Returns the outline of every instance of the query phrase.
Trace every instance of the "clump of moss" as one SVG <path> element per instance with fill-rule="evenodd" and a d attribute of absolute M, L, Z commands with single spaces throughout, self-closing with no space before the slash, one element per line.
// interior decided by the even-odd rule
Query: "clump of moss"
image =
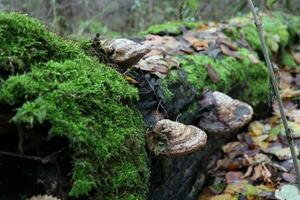
<path fill-rule="evenodd" d="M 138 96 L 137 90 L 128 85 L 119 74 L 110 68 L 85 55 L 84 51 L 75 44 L 65 40 L 50 32 L 38 21 L 18 13 L 0 13 L 0 44 L 1 48 L 0 69 L 0 102 L 11 105 L 16 112 L 11 121 L 16 124 L 26 124 L 33 127 L 39 124 L 50 124 L 49 135 L 68 138 L 73 153 L 72 186 L 69 195 L 77 197 L 88 195 L 92 190 L 94 195 L 93 199 L 144 199 L 147 191 L 148 171 L 145 162 L 143 122 L 139 114 L 133 107 L 133 102 L 137 100 Z"/>
<path fill-rule="evenodd" d="M 25 71 L 29 69 L 31 64 L 43 62 L 50 60 L 56 60 L 56 61 L 75 58 L 79 52 L 78 51 L 78 47 L 70 42 L 61 42 L 62 39 L 53 33 L 48 31 L 45 26 L 35 19 L 31 18 L 15 13 L 0 12 L 0 44 L 1 48 L 0 55 L 0 76 L 3 77 L 9 74 L 23 73 Z"/>
<path fill-rule="evenodd" d="M 182 28 L 191 29 L 195 28 L 199 26 L 199 23 L 195 22 L 184 22 L 175 21 L 171 22 L 167 22 L 162 24 L 156 25 L 151 26 L 141 33 L 141 35 L 153 34 L 158 35 L 169 35 L 176 36 L 181 34 L 182 32 Z"/>
<path fill-rule="evenodd" d="M 262 22 L 265 33 L 265 37 L 267 46 L 270 52 L 276 53 L 279 49 L 279 47 L 284 47 L 288 44 L 289 38 L 288 26 L 282 18 L 275 13 L 271 15 L 262 15 Z M 230 24 L 234 26 L 228 29 L 225 29 L 225 33 L 234 40 L 241 39 L 239 38 L 244 38 L 254 50 L 259 51 L 261 50 L 260 43 L 256 27 L 252 21 L 250 16 L 246 16 L 242 17 L 239 17 L 234 20 L 230 20 Z M 237 25 L 242 27 L 234 27 Z"/>
<path fill-rule="evenodd" d="M 281 63 L 283 66 L 290 67 L 296 67 L 298 66 L 295 61 L 292 55 L 288 51 L 284 51 L 281 55 Z"/>
<path fill-rule="evenodd" d="M 237 87 L 235 86 L 243 87 L 239 89 L 239 93 L 234 96 L 256 107 L 259 103 L 264 102 L 269 92 L 268 81 L 268 75 L 266 66 L 261 62 L 257 64 L 251 63 L 247 55 L 251 53 L 246 49 L 240 49 L 239 53 L 243 59 L 239 60 L 233 57 L 226 57 L 219 59 L 215 59 L 205 55 L 187 55 L 181 62 L 181 70 L 177 70 L 177 73 L 181 73 L 180 71 L 184 72 L 186 80 L 190 86 L 195 88 L 199 93 L 205 89 L 216 90 L 221 91 L 225 93 L 229 93 Z M 208 63 L 214 71 L 218 74 L 219 80 L 216 84 L 210 79 L 206 68 L 205 67 Z M 161 86 L 163 90 L 171 88 L 174 83 L 174 74 L 173 77 L 166 77 Z"/>

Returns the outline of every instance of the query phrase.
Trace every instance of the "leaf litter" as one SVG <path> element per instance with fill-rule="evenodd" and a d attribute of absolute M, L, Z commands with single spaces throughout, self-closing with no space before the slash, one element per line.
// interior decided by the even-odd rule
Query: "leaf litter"
<path fill-rule="evenodd" d="M 300 196 L 299 192 L 295 186 L 296 182 L 295 172 L 293 166 L 291 155 L 283 125 L 280 119 L 280 114 L 278 106 L 276 102 L 272 102 L 272 114 L 266 118 L 253 121 L 249 124 L 247 130 L 237 134 L 237 140 L 225 144 L 222 148 L 223 152 L 223 156 L 217 161 L 216 168 L 209 172 L 211 180 L 199 194 L 198 200 L 236 200 L 243 199 L 247 200 L 266 199 L 293 200 L 299 200 Z M 282 98 L 289 125 L 292 131 L 292 136 L 295 140 L 296 152 L 299 159 L 300 139 L 300 72 L 299 68 L 285 66 L 280 68 L 279 85 L 280 91 Z M 221 53 L 239 59 L 238 53 L 234 51 L 230 44 L 220 42 Z M 293 52 L 292 54 L 296 63 L 299 64 L 300 59 L 299 52 Z M 255 55 L 248 55 L 250 62 L 256 63 L 258 60 Z M 210 78 L 214 81 L 218 80 L 212 71 Z M 206 70 L 211 70 L 207 65 Z"/>

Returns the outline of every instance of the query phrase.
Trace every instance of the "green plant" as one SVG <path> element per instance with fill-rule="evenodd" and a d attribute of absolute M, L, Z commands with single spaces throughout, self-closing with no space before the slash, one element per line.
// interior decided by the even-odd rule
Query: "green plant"
<path fill-rule="evenodd" d="M 285 132 L 290 149 L 294 166 L 296 174 L 297 183 L 299 188 L 300 188 L 300 173 L 299 169 L 297 156 L 296 153 L 294 141 L 292 137 L 291 129 L 289 127 L 288 123 L 284 109 L 281 97 L 279 93 L 278 84 L 277 80 L 275 76 L 272 64 L 269 55 L 264 35 L 262 23 L 260 21 L 256 10 L 252 1 L 253 0 L 248 0 L 248 2 L 252 12 L 259 37 L 261 47 L 267 66 L 268 66 L 271 85 L 278 104 L 279 109 Z"/>
<path fill-rule="evenodd" d="M 93 191 L 93 199 L 144 199 L 147 192 L 149 175 L 145 160 L 144 141 L 144 131 L 143 122 L 140 115 L 135 109 L 133 104 L 138 98 L 138 91 L 129 85 L 116 71 L 100 63 L 96 60 L 86 55 L 82 49 L 72 41 L 68 41 L 48 31 L 46 27 L 36 20 L 24 15 L 16 13 L 0 13 L 0 44 L 1 48 L 0 81 L 0 102 L 12 106 L 16 112 L 11 121 L 16 124 L 25 125 L 33 128 L 40 124 L 49 124 L 49 136 L 68 138 L 72 155 L 72 187 L 69 193 L 72 196 L 78 197 L 86 195 Z"/>

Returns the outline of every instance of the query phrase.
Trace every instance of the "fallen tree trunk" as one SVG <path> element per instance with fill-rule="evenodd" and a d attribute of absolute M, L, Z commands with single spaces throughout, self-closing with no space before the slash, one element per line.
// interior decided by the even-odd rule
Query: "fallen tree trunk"
<path fill-rule="evenodd" d="M 173 27 L 161 25 L 147 29 L 153 35 L 146 35 L 142 43 L 152 49 L 135 67 L 141 69 L 142 73 L 137 78 L 133 76 L 139 83 L 141 98 L 138 104 L 138 108 L 144 116 L 144 120 L 149 128 L 161 118 L 167 118 L 187 124 L 197 125 L 204 112 L 200 100 L 204 90 L 219 90 L 248 103 L 254 107 L 256 116 L 266 115 L 268 109 L 267 104 L 270 99 L 267 70 L 262 59 L 255 28 L 250 19 L 246 22 L 237 21 L 226 24 L 220 24 L 211 26 L 206 24 L 193 24 L 193 29 L 189 30 L 189 26 L 185 24 L 173 24 Z M 216 165 L 216 161 L 221 152 L 221 148 L 225 143 L 234 138 L 236 134 L 218 134 L 207 132 L 208 141 L 205 147 L 197 152 L 189 155 L 177 158 L 160 158 L 150 153 L 151 161 L 151 185 L 148 200 L 163 199 L 194 200 L 205 183 L 207 177 Z M 280 58 L 282 54 L 279 49 L 289 48 L 287 41 L 293 41 L 295 36 L 292 28 L 283 20 L 274 16 L 264 16 L 263 21 L 266 28 L 266 36 L 269 41 L 268 46 L 274 57 Z M 271 35 L 278 35 L 281 40 L 275 41 L 271 39 Z M 176 31 L 176 33 L 170 33 L 170 29 Z M 290 17 L 291 22 L 297 19 Z M 171 38 L 168 34 L 177 36 Z M 284 63 L 277 63 L 284 66 Z M 270 23 L 275 26 L 270 27 Z"/>
<path fill-rule="evenodd" d="M 167 200 L 168 199 L 178 199 L 193 200 L 197 199 L 197 195 L 207 180 L 207 178 L 210 173 L 216 166 L 216 162 L 221 155 L 220 147 L 235 137 L 235 134 L 225 134 L 216 136 L 212 134 L 208 134 L 208 140 L 206 146 L 202 149 L 197 152 L 183 157 L 177 158 L 161 158 L 153 157 L 151 161 L 151 173 L 152 171 L 150 192 L 148 198 L 152 200 L 159 199 Z"/>

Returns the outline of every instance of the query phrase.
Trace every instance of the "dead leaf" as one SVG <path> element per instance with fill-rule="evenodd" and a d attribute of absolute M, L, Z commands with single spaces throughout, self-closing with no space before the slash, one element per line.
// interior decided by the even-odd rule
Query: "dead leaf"
<path fill-rule="evenodd" d="M 150 56 L 158 55 L 162 55 L 164 51 L 163 49 L 150 49 L 152 50 L 143 57 L 143 58 L 152 57 Z"/>
<path fill-rule="evenodd" d="M 151 35 L 147 35 L 146 37 L 145 35 L 145 40 L 143 43 L 143 44 L 148 46 L 152 48 L 154 47 L 158 48 L 158 47 L 162 48 L 162 47 L 167 51 L 177 51 L 180 45 L 179 41 L 176 40 L 176 38 L 169 36 L 165 36 Z"/>
<path fill-rule="evenodd" d="M 291 154 L 290 149 L 289 147 L 283 148 L 282 148 L 279 146 L 274 146 L 276 147 L 272 147 L 266 150 L 266 154 L 267 153 L 274 155 L 280 160 L 286 160 L 291 159 Z M 297 148 L 296 149 L 296 154 L 299 155 L 299 152 Z"/>
<path fill-rule="evenodd" d="M 243 177 L 241 178 L 246 178 L 250 176 L 252 174 L 253 170 L 253 166 L 252 165 L 248 167 Z"/>
<path fill-rule="evenodd" d="M 252 64 L 256 64 L 260 63 L 259 59 L 253 54 L 251 53 L 249 53 L 248 56 L 249 59 Z"/>
<path fill-rule="evenodd" d="M 229 56 L 233 57 L 239 60 L 240 60 L 242 59 L 240 55 L 237 51 L 233 51 L 229 49 L 229 48 L 224 45 L 220 45 L 220 48 L 223 54 Z"/>
<path fill-rule="evenodd" d="M 251 178 L 254 182 L 255 181 L 259 179 L 261 179 L 265 181 L 265 182 L 269 182 L 271 177 L 272 176 L 270 172 L 264 164 L 260 164 L 254 167 L 254 172 Z"/>
<path fill-rule="evenodd" d="M 294 138 L 300 138 L 300 124 L 294 122 L 290 122 L 289 120 L 288 125 L 291 130 L 292 134 L 293 139 Z M 279 134 L 283 136 L 286 136 L 284 127 L 282 123 L 278 125 L 271 129 L 269 134 L 274 136 L 275 135 L 279 135 Z"/>
<path fill-rule="evenodd" d="M 220 80 L 220 78 L 218 74 L 213 68 L 210 64 L 206 64 L 204 65 L 207 71 L 208 75 L 210 79 L 213 83 L 218 83 Z"/>
<path fill-rule="evenodd" d="M 157 75 L 158 77 L 163 78 L 166 76 L 169 70 L 169 65 L 164 56 L 160 55 L 154 55 L 149 57 L 141 59 L 138 63 L 138 64 L 133 67 L 139 68 L 144 71 L 146 71 Z"/>
<path fill-rule="evenodd" d="M 255 121 L 251 122 L 248 128 L 249 132 L 249 135 L 252 136 L 259 136 L 263 134 L 264 132 L 264 127 L 262 123 L 258 121 Z"/>
<path fill-rule="evenodd" d="M 192 47 L 197 51 L 200 51 L 208 48 L 208 42 L 204 40 L 200 40 L 192 36 L 184 36 L 184 38 L 190 45 Z"/>
<path fill-rule="evenodd" d="M 281 89 L 291 88 L 291 84 L 292 84 L 294 78 L 292 76 L 290 72 L 284 71 L 280 71 L 279 86 L 280 90 Z"/>
<path fill-rule="evenodd" d="M 137 84 L 138 82 L 136 80 L 129 76 L 125 75 L 124 76 L 126 81 L 131 82 L 129 83 Z"/>
<path fill-rule="evenodd" d="M 231 184 L 240 182 L 241 180 L 242 182 L 243 177 L 243 173 L 238 171 L 237 172 L 233 171 L 230 171 L 226 173 L 225 178 L 227 184 Z"/>
<path fill-rule="evenodd" d="M 296 178 L 295 174 L 291 174 L 291 173 L 284 172 L 283 174 L 282 172 L 282 176 L 283 180 L 284 180 L 289 183 L 296 183 Z"/>
<path fill-rule="evenodd" d="M 300 52 L 295 52 L 297 53 L 293 53 L 293 55 L 294 59 L 297 64 L 300 64 Z"/>
<path fill-rule="evenodd" d="M 230 142 L 223 146 L 222 148 L 223 152 L 227 154 L 233 151 L 239 147 L 239 146 L 243 145 L 243 144 L 237 141 L 233 142 Z"/>
<path fill-rule="evenodd" d="M 269 145 L 268 141 L 266 141 L 269 137 L 269 135 L 259 135 L 261 136 L 252 137 L 252 139 L 255 145 L 261 148 L 262 149 L 267 149 L 267 148 Z"/>
<path fill-rule="evenodd" d="M 218 38 L 217 41 L 219 43 L 227 46 L 229 49 L 233 51 L 237 51 L 238 49 L 233 43 L 229 41 L 222 38 Z"/>
<path fill-rule="evenodd" d="M 300 97 L 300 90 L 292 90 L 291 88 L 287 88 L 282 91 L 281 92 L 281 97 L 284 99 L 289 99 L 295 97 Z"/>

